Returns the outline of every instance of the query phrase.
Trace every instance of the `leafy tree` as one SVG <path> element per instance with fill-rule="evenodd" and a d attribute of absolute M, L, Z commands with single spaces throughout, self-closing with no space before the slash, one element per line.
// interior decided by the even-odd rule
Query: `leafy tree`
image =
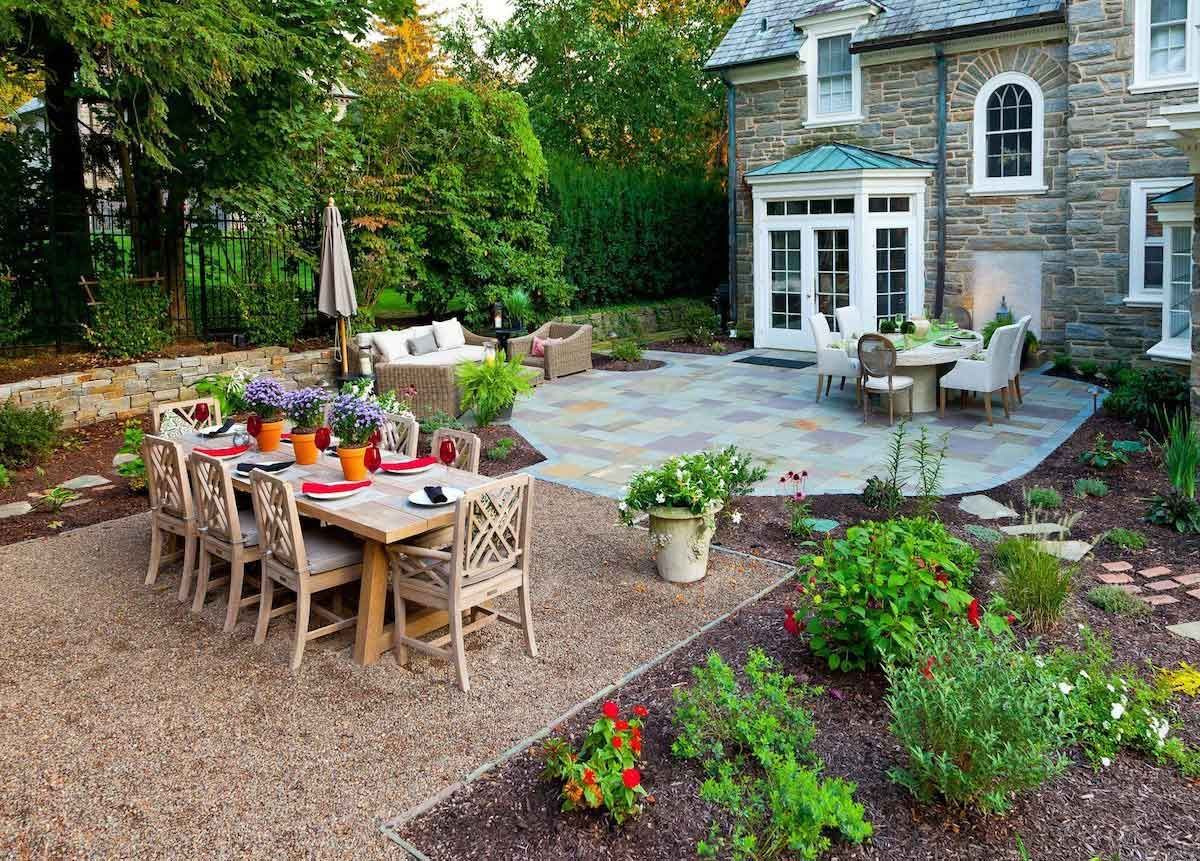
<path fill-rule="evenodd" d="M 435 50 L 435 35 L 430 25 L 430 19 L 421 13 L 419 5 L 415 14 L 396 23 L 379 21 L 375 30 L 386 38 L 373 44 L 369 50 L 371 61 L 371 75 L 376 78 L 389 77 L 406 84 L 418 86 L 430 83 L 438 74 L 438 60 Z"/>

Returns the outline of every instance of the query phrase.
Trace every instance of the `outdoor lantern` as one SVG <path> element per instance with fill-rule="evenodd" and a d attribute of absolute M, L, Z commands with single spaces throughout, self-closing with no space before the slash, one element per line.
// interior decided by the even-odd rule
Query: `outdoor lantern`
<path fill-rule="evenodd" d="M 359 349 L 359 360 L 360 364 L 359 373 L 363 376 L 372 376 L 373 372 L 371 356 L 371 345 L 372 339 L 370 333 L 363 333 L 356 336 L 356 342 Z"/>

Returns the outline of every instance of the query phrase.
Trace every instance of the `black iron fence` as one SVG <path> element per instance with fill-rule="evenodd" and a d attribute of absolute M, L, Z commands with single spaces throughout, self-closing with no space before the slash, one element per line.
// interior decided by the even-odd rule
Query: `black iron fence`
<path fill-rule="evenodd" d="M 319 211 L 283 229 L 256 227 L 235 214 L 209 211 L 188 213 L 181 234 L 167 246 L 160 221 L 132 221 L 120 207 L 101 205 L 86 214 L 87 243 L 81 242 L 77 232 L 66 235 L 49 230 L 50 217 L 31 219 L 24 230 L 0 243 L 0 273 L 11 285 L 16 303 L 29 306 L 19 346 L 67 345 L 81 342 L 84 327 L 89 321 L 88 295 L 78 276 L 152 279 L 149 288 L 173 292 L 169 324 L 176 337 L 224 338 L 238 333 L 243 325 L 235 288 L 240 284 L 268 275 L 289 285 L 294 291 L 307 330 L 317 326 L 318 259 L 321 230 Z"/>

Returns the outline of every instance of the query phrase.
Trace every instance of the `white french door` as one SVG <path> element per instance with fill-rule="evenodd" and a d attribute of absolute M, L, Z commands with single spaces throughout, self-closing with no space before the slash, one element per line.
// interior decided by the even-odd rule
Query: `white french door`
<path fill-rule="evenodd" d="M 818 309 L 826 315 L 831 330 L 837 329 L 833 310 L 851 304 L 855 237 L 852 218 L 777 218 L 757 231 L 756 246 L 765 252 L 756 254 L 754 264 L 755 296 L 755 346 L 781 349 L 814 350 L 810 318 Z"/>

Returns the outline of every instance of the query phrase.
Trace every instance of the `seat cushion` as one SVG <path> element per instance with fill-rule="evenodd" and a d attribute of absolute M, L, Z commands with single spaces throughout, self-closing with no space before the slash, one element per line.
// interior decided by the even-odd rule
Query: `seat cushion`
<path fill-rule="evenodd" d="M 317 574 L 347 566 L 361 563 L 363 554 L 362 541 L 351 537 L 339 530 L 314 528 L 303 530 L 306 553 L 311 574 Z"/>
<path fill-rule="evenodd" d="M 484 346 L 465 345 L 460 347 L 443 350 L 438 350 L 424 355 L 407 357 L 399 364 L 404 365 L 431 366 L 442 366 L 451 367 L 464 362 L 483 361 L 487 352 Z"/>
<path fill-rule="evenodd" d="M 408 352 L 407 343 L 408 337 L 403 329 L 398 331 L 384 331 L 372 333 L 372 343 L 381 360 L 386 363 L 393 363 L 407 356 Z"/>
<path fill-rule="evenodd" d="M 444 321 L 436 321 L 432 324 L 433 332 L 439 350 L 451 349 L 463 346 L 466 342 L 463 328 L 459 320 L 454 318 Z"/>
<path fill-rule="evenodd" d="M 867 377 L 864 384 L 867 389 L 873 391 L 880 391 L 887 392 L 889 388 L 888 378 L 882 377 Z M 891 377 L 891 390 L 899 390 L 907 388 L 913 385 L 913 378 L 905 376 L 898 375 Z"/>
<path fill-rule="evenodd" d="M 258 545 L 259 539 L 255 517 L 253 510 L 239 510 L 238 515 L 244 546 L 250 547 Z"/>

